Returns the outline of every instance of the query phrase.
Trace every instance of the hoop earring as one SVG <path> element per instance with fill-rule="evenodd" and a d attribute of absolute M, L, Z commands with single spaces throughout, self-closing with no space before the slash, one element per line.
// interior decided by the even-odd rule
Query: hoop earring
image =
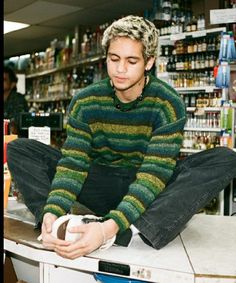
<path fill-rule="evenodd" d="M 113 89 L 114 87 L 114 85 L 111 79 L 110 80 L 110 84 Z"/>

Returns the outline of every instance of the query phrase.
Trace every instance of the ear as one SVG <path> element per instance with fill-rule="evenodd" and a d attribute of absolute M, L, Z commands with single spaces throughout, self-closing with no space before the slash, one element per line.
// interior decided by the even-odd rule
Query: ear
<path fill-rule="evenodd" d="M 155 57 L 149 57 L 146 64 L 145 69 L 147 71 L 149 71 L 152 67 L 155 61 Z"/>

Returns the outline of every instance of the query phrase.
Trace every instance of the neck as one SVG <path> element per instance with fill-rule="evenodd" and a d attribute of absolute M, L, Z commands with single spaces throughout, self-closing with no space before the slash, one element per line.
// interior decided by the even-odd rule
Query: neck
<path fill-rule="evenodd" d="M 131 102 L 135 100 L 142 95 L 143 90 L 148 81 L 148 77 L 145 76 L 141 78 L 140 81 L 133 86 L 128 88 L 129 89 L 123 90 L 119 90 L 114 87 L 115 93 L 115 94 L 121 102 L 126 103 L 127 103 Z"/>

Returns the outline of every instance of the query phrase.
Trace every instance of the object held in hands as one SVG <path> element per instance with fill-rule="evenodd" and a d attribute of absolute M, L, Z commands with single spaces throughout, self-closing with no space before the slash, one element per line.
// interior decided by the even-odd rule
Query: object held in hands
<path fill-rule="evenodd" d="M 92 215 L 77 215 L 70 214 L 59 217 L 54 223 L 53 223 L 51 235 L 56 238 L 63 240 L 74 242 L 74 241 L 79 240 L 80 236 L 80 233 L 71 232 L 67 231 L 72 227 L 90 223 L 91 222 L 98 222 L 102 224 L 102 219 L 103 218 Z M 110 239 L 106 240 L 105 237 L 104 238 L 104 241 L 100 249 L 106 249 L 113 245 L 114 241 L 115 243 L 116 236 L 115 236 Z M 100 225 L 102 230 L 102 234 L 104 235 L 103 227 Z"/>

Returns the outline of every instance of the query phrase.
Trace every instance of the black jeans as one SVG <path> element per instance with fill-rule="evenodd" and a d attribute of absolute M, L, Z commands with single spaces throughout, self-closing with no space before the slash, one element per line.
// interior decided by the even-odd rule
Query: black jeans
<path fill-rule="evenodd" d="M 191 217 L 208 203 L 236 177 L 236 153 L 229 149 L 224 147 L 219 147 L 194 154 L 178 162 L 175 170 L 165 189 L 158 197 L 134 224 L 139 230 L 144 241 L 155 248 L 160 249 L 176 237 L 182 230 Z M 14 141 L 8 144 L 8 166 L 20 192 L 23 196 L 26 205 L 35 216 L 36 224 L 40 219 L 40 215 L 46 202 L 51 187 L 51 183 L 54 176 L 57 163 L 61 156 L 61 152 L 54 148 L 33 140 L 22 138 Z M 81 192 L 78 198 L 79 202 L 87 207 L 98 215 L 103 216 L 111 209 L 115 209 L 116 207 L 128 190 L 129 184 L 135 180 L 136 170 L 130 170 L 123 168 L 114 168 L 98 165 L 92 165 Z"/>

